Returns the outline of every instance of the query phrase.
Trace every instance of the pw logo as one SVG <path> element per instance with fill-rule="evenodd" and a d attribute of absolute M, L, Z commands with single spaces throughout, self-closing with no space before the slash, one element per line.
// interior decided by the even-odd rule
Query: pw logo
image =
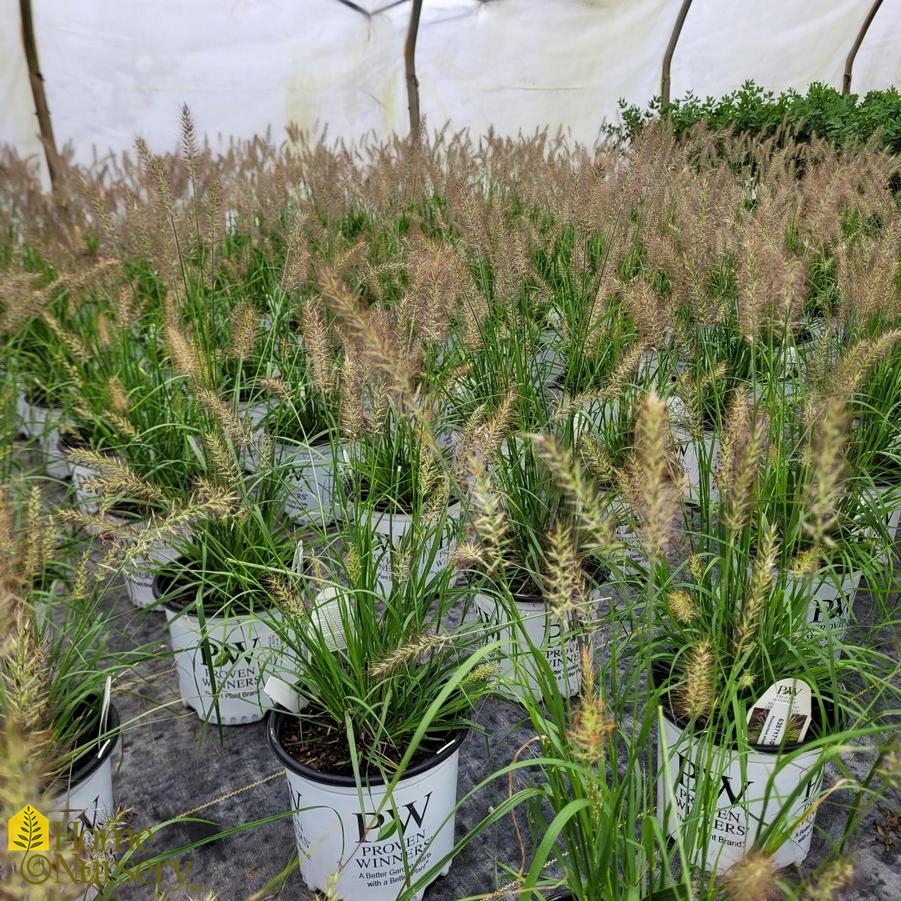
<path fill-rule="evenodd" d="M 27 805 L 8 821 L 8 851 L 49 851 L 50 832 L 48 819 L 30 805 Z"/>

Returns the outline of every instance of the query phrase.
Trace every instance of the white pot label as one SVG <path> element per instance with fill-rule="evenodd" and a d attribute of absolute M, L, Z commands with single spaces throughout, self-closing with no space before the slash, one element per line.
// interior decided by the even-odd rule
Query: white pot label
<path fill-rule="evenodd" d="M 827 569 L 807 576 L 789 573 L 786 582 L 786 590 L 790 598 L 798 596 L 803 592 L 809 596 L 806 608 L 806 627 L 810 638 L 820 637 L 820 645 L 825 646 L 831 638 L 839 642 L 843 640 L 851 620 L 854 599 L 861 576 L 860 572 L 841 575 Z"/>
<path fill-rule="evenodd" d="M 699 504 L 702 498 L 701 480 L 708 477 L 702 475 L 702 469 L 709 468 L 711 477 L 718 457 L 720 444 L 719 438 L 714 432 L 704 432 L 700 443 L 686 430 L 677 427 L 674 432 L 678 442 L 675 450 L 686 476 L 685 489 L 685 498 Z M 719 496 L 718 490 L 713 484 L 711 478 L 708 485 L 708 494 L 710 501 L 716 501 Z"/>
<path fill-rule="evenodd" d="M 712 745 L 707 737 L 692 735 L 664 719 L 658 754 L 658 817 L 671 837 L 681 834 L 693 863 L 721 873 L 741 858 L 753 845 L 758 834 L 771 823 L 798 824 L 792 833 L 774 853 L 772 862 L 778 868 L 801 863 L 809 852 L 813 829 L 813 805 L 818 796 L 822 780 L 821 749 L 771 754 L 751 750 L 745 753 Z"/>
<path fill-rule="evenodd" d="M 111 700 L 111 677 L 107 675 L 104 686 L 104 692 L 101 706 L 100 727 L 99 731 L 101 735 L 107 730 L 108 720 L 107 721 Z M 109 737 L 99 748 L 97 752 L 98 757 L 102 755 L 113 739 Z"/>
<path fill-rule="evenodd" d="M 321 635 L 326 646 L 331 650 L 345 650 L 348 645 L 348 636 L 344 620 L 347 619 L 347 627 L 353 631 L 354 619 L 348 605 L 353 596 L 347 592 L 333 586 L 329 586 L 320 591 L 315 598 L 314 607 L 309 614 L 313 630 Z"/>
<path fill-rule="evenodd" d="M 520 616 L 517 622 L 512 621 L 507 610 L 492 596 L 477 593 L 475 600 L 477 614 L 485 625 L 499 630 L 501 649 L 500 672 L 507 682 L 515 682 L 524 675 L 528 682 L 528 688 L 535 695 L 539 694 L 539 672 L 534 666 L 532 646 L 542 652 L 555 678 L 559 690 L 564 697 L 571 697 L 581 690 L 581 643 L 577 635 L 566 636 L 564 624 L 550 615 L 547 605 L 542 601 L 516 601 L 516 609 Z M 519 698 L 512 688 L 511 696 Z"/>
<path fill-rule="evenodd" d="M 291 569 L 299 576 L 303 576 L 304 552 L 304 543 L 302 537 L 298 542 L 296 546 L 292 560 Z"/>
<path fill-rule="evenodd" d="M 357 788 L 322 784 L 286 770 L 294 816 L 294 826 L 302 876 L 310 889 L 331 890 L 335 897 L 347 899 L 364 898 L 368 901 L 395 901 L 404 887 L 449 854 L 454 844 L 454 816 L 459 750 L 426 772 L 399 782 L 390 799 L 386 798 L 384 786 Z"/>
<path fill-rule="evenodd" d="M 620 397 L 610 399 L 600 398 L 585 400 L 573 414 L 572 421 L 574 440 L 578 440 L 583 434 L 596 435 L 600 433 L 606 423 L 615 421 L 619 415 L 620 407 Z"/>
<path fill-rule="evenodd" d="M 778 680 L 769 687 L 748 712 L 748 739 L 751 743 L 768 746 L 777 746 L 783 743 L 798 743 L 804 740 L 811 721 L 812 692 L 809 685 L 803 680 Z"/>
<path fill-rule="evenodd" d="M 246 723 L 260 719 L 271 705 L 262 690 L 262 683 L 272 668 L 282 647 L 277 634 L 262 621 L 249 615 L 233 618 L 211 617 L 206 620 L 206 633 L 212 667 L 212 676 L 202 654 L 200 624 L 195 617 L 188 615 L 177 616 L 166 609 L 172 644 L 178 670 L 179 687 L 183 701 L 193 708 L 201 718 L 224 724 Z M 214 702 L 218 698 L 218 719 Z"/>

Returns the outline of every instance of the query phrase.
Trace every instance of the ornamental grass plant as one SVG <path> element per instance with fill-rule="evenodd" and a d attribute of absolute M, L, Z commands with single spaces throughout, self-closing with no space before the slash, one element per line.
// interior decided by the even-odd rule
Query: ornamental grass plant
<path fill-rule="evenodd" d="M 452 570 L 446 569 L 435 575 L 410 569 L 405 579 L 394 579 L 387 594 L 380 588 L 378 564 L 365 541 L 356 542 L 352 533 L 340 544 L 329 544 L 309 554 L 301 570 L 271 578 L 279 615 L 271 621 L 283 643 L 284 657 L 276 675 L 295 691 L 300 709 L 296 715 L 299 742 L 311 745 L 305 763 L 324 772 L 359 778 L 378 775 L 391 783 L 411 761 L 439 748 L 453 732 L 467 728 L 476 701 L 485 694 L 493 669 L 485 662 L 486 650 L 473 651 L 479 629 L 462 623 L 468 603 L 465 589 L 452 585 Z"/>
<path fill-rule="evenodd" d="M 441 133 L 415 147 L 398 140 L 348 149 L 295 133 L 280 147 L 265 139 L 234 144 L 220 156 L 200 145 L 185 115 L 180 152 L 155 156 L 145 145 L 99 169 L 64 166 L 65 208 L 57 208 L 7 150 L 0 168 L 0 278 L 5 396 L 53 402 L 86 446 L 68 448 L 68 462 L 89 467 L 97 511 L 63 511 L 60 522 L 100 534 L 100 565 L 116 570 L 164 540 L 176 543 L 195 600 L 209 590 L 218 608 L 250 598 L 285 646 L 279 677 L 306 706 L 295 718 L 306 736 L 326 722 L 345 774 L 379 773 L 394 783 L 423 750 L 478 715 L 477 704 L 498 686 L 492 630 L 474 618 L 476 588 L 510 601 L 524 591 L 543 599 L 550 621 L 573 643 L 583 696 L 565 699 L 537 642 L 526 648 L 537 685 L 518 694 L 538 738 L 502 774 L 534 773 L 534 784 L 498 809 L 529 803 L 535 837 L 511 875 L 523 895 L 564 883 L 579 898 L 642 897 L 669 889 L 688 897 L 810 896 L 840 877 L 867 805 L 889 796 L 899 665 L 884 636 L 898 627 L 893 534 L 868 491 L 893 479 L 897 468 L 898 354 L 897 158 L 871 145 L 840 150 L 807 133 L 800 143 L 647 125 L 628 149 L 576 147 L 544 134 L 517 140 Z M 791 798 L 727 873 L 715 874 L 704 853 L 717 818 L 717 746 L 751 752 L 746 715 L 770 683 L 801 678 L 813 688 L 818 723 L 796 755 L 821 750 L 807 801 L 821 813 L 846 796 L 851 810 L 838 826 L 814 829 L 824 869 L 793 876 L 775 870 L 791 826 Z M 656 814 L 657 737 L 669 716 L 711 752 L 698 774 L 696 815 L 670 845 Z M 413 517 L 406 553 L 393 554 L 390 584 L 379 578 L 373 524 L 386 511 Z M 311 500 L 290 447 L 317 446 L 332 472 L 332 507 Z M 838 590 L 845 632 L 810 630 L 812 594 L 823 582 Z M 841 586 L 853 570 L 867 590 L 856 603 Z M 848 757 L 866 751 L 878 759 L 867 774 Z M 416 566 L 416 554 L 434 561 L 447 551 L 451 565 Z M 54 547 L 54 566 L 82 553 Z M 689 452 L 698 492 L 686 491 Z M 144 520 L 140 528 L 121 522 L 128 511 Z M 36 464 L 34 448 L 11 451 Z"/>
<path fill-rule="evenodd" d="M 147 655 L 143 647 L 114 656 L 107 648 L 109 617 L 101 611 L 102 579 L 90 566 L 89 552 L 58 522 L 36 483 L 17 498 L 14 483 L 7 483 L 0 499 L 0 538 L 4 550 L 0 597 L 3 639 L 0 649 L 0 705 L 6 734 L 23 740 L 19 761 L 28 760 L 27 776 L 36 780 L 37 794 L 54 796 L 67 790 L 73 770 L 88 756 L 100 753 L 110 741 L 117 741 L 107 707 L 110 682 L 128 672 Z"/>

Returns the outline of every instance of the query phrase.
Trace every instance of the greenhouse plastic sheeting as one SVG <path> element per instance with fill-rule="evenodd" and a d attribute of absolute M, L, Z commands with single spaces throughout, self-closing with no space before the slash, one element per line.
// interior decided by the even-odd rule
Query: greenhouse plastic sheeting
<path fill-rule="evenodd" d="M 179 106 L 188 103 L 198 128 L 215 143 L 220 135 L 244 137 L 270 129 L 279 140 L 288 121 L 316 133 L 327 124 L 329 138 L 355 139 L 366 133 L 405 132 L 408 124 L 402 54 L 411 0 L 154 0 L 34 0 L 35 31 L 57 142 L 72 144 L 80 161 L 90 161 L 93 152 L 128 150 L 137 134 L 159 151 L 176 146 Z M 659 91 L 661 61 L 681 0 L 425 0 L 417 53 L 422 112 L 430 128 L 450 127 L 513 134 L 547 126 L 566 129 L 579 141 L 594 142 L 604 119 L 615 120 L 619 97 L 643 104 Z M 804 88 L 813 80 L 840 86 L 844 60 L 872 0 L 694 0 L 673 60 L 672 94 L 721 95 L 750 77 L 771 89 Z M 37 127 L 19 33 L 19 6 L 16 0 L 0 0 L 0 140 L 27 154 L 38 153 Z M 883 4 L 857 57 L 853 88 L 859 92 L 901 83 L 901 4 Z"/>

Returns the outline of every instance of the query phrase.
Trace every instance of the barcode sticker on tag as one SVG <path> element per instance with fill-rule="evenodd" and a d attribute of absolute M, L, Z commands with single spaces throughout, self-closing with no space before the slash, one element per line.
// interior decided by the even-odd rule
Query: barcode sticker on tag
<path fill-rule="evenodd" d="M 353 629 L 353 621 L 350 617 L 350 612 L 347 606 L 348 593 L 334 586 L 329 586 L 318 593 L 315 600 L 315 605 L 310 614 L 310 619 L 314 628 L 321 636 L 326 646 L 332 650 L 343 650 L 347 648 L 348 642 L 348 636 L 347 632 Z M 346 629 L 345 618 L 348 620 Z"/>

